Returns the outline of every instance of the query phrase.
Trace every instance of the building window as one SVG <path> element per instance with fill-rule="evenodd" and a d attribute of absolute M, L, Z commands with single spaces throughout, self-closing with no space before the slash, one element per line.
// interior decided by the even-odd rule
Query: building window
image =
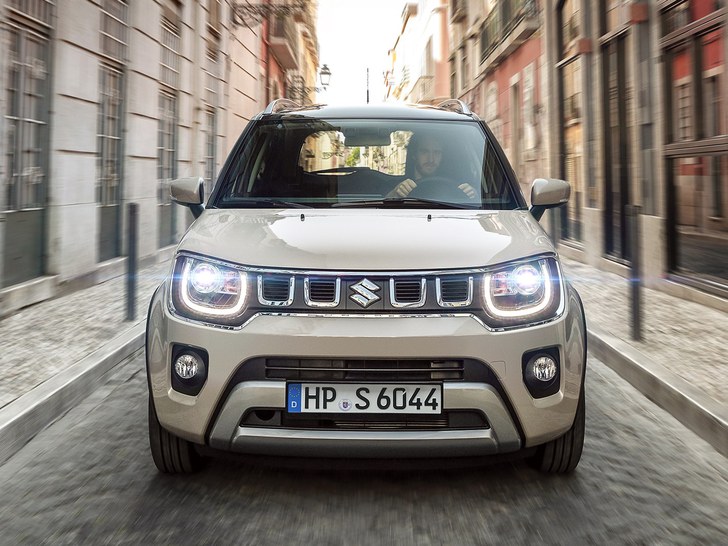
<path fill-rule="evenodd" d="M 536 130 L 536 121 L 535 110 L 536 108 L 535 71 L 533 63 L 525 67 L 523 71 L 523 114 L 524 136 L 524 149 L 532 152 L 537 147 L 538 141 Z"/>
<path fill-rule="evenodd" d="M 49 78 L 50 40 L 53 3 L 30 2 L 6 2 L 0 27 L 0 41 L 4 45 L 1 54 L 6 62 L 0 64 L 5 71 L 4 86 L 5 100 L 2 104 L 5 130 L 0 150 L 5 156 L 4 168 L 0 172 L 0 190 L 5 194 L 0 200 L 2 205 L 4 237 L 0 238 L 0 251 L 2 255 L 0 274 L 0 287 L 11 286 L 44 274 L 47 254 L 47 236 L 46 207 L 48 186 L 50 99 Z M 19 11 L 38 17 L 34 22 L 19 15 Z"/>
<path fill-rule="evenodd" d="M 215 33 L 219 33 L 220 29 L 222 7 L 221 0 L 208 0 L 208 25 Z"/>
<path fill-rule="evenodd" d="M 705 124 L 706 137 L 716 137 L 727 133 L 721 125 L 725 123 L 721 102 L 721 78 L 717 75 L 704 78 L 705 98 L 704 102 L 706 115 Z M 725 215 L 724 190 L 725 179 L 728 178 L 728 157 L 712 157 L 709 164 L 712 211 L 712 219 L 723 219 Z"/>
<path fill-rule="evenodd" d="M 510 124 L 511 149 L 510 157 L 511 163 L 519 178 L 522 176 L 522 167 L 523 161 L 522 152 L 523 148 L 522 144 L 523 138 L 522 110 L 523 106 L 520 83 L 514 83 L 511 87 L 511 96 L 510 113 L 511 117 Z"/>
<path fill-rule="evenodd" d="M 158 149 L 158 180 L 170 182 L 176 175 L 176 163 L 175 159 L 177 128 L 177 102 L 175 96 L 166 92 L 161 92 L 159 100 L 159 116 Z M 161 192 L 159 196 L 159 202 L 165 204 L 170 203 L 170 197 L 168 192 Z"/>
<path fill-rule="evenodd" d="M 105 55 L 119 62 L 125 62 L 126 58 L 127 40 L 128 27 L 127 26 L 127 17 L 128 7 L 126 1 L 122 0 L 103 0 L 101 8 L 101 52 Z"/>
<path fill-rule="evenodd" d="M 465 46 L 461 48 L 461 92 L 464 92 L 467 88 L 469 84 L 470 72 L 470 67 L 468 58 L 467 47 Z"/>
<path fill-rule="evenodd" d="M 604 148 L 605 208 L 604 225 L 606 254 L 619 259 L 630 260 L 630 253 L 626 223 L 626 206 L 630 202 L 631 186 L 630 133 L 631 90 L 627 77 L 629 70 L 626 45 L 627 41 L 625 35 L 619 35 L 608 41 L 602 47 L 603 95 L 604 135 Z"/>
<path fill-rule="evenodd" d="M 160 78 L 162 82 L 173 89 L 177 89 L 179 84 L 181 39 L 178 27 L 166 19 L 163 19 L 162 25 L 161 58 L 161 73 Z"/>
<path fill-rule="evenodd" d="M 7 113 L 6 117 L 7 131 L 6 166 L 7 174 L 5 210 L 23 210 L 43 207 L 45 203 L 45 189 L 48 154 L 47 138 L 48 118 L 48 80 L 47 65 L 49 53 L 49 44 L 46 38 L 38 35 L 29 30 L 11 26 L 9 30 L 10 58 L 7 85 Z"/>
<path fill-rule="evenodd" d="M 205 196 L 210 195 L 214 184 L 216 171 L 216 134 L 217 128 L 216 117 L 216 113 L 214 109 L 210 108 L 205 113 L 205 133 L 206 137 L 205 156 Z"/>
<path fill-rule="evenodd" d="M 722 94 L 721 87 L 722 82 L 720 77 L 716 75 L 705 78 L 704 88 L 706 93 L 705 102 L 705 109 L 706 117 L 705 121 L 706 137 L 710 137 L 728 134 L 728 132 L 724 126 L 725 122 L 721 101 Z"/>
<path fill-rule="evenodd" d="M 582 92 L 581 59 L 576 49 L 576 41 L 580 34 L 581 0 L 566 0 L 558 7 L 557 18 L 557 28 L 559 33 L 557 43 L 559 57 L 558 70 L 559 128 L 560 139 L 559 146 L 559 175 L 572 186 L 571 197 L 566 205 L 560 209 L 560 237 L 565 240 L 576 242 L 582 241 L 583 234 L 582 221 L 582 203 L 585 193 L 581 176 L 583 156 L 582 106 L 581 101 Z"/>
<path fill-rule="evenodd" d="M 454 59 L 451 59 L 450 62 L 450 97 L 458 97 L 457 88 L 457 76 L 456 67 Z"/>
<path fill-rule="evenodd" d="M 664 77 L 667 82 L 665 98 L 669 146 L 665 147 L 663 153 L 668 167 L 666 171 L 668 262 L 670 271 L 700 283 L 708 290 L 717 290 L 724 296 L 728 291 L 728 261 L 725 242 L 728 238 L 728 220 L 725 213 L 728 202 L 728 126 L 724 104 L 726 93 L 726 17 L 715 17 L 713 13 L 726 7 L 725 1 L 690 2 L 685 0 L 667 3 L 660 11 L 662 30 L 660 45 L 665 58 Z"/>
<path fill-rule="evenodd" d="M 601 0 L 601 34 L 608 34 L 617 30 L 626 25 L 629 21 L 629 12 L 631 0 Z"/>
<path fill-rule="evenodd" d="M 158 180 L 157 184 L 159 232 L 159 246 L 163 247 L 176 242 L 176 217 L 171 202 L 169 191 L 169 184 L 177 175 L 177 163 L 176 158 L 178 115 L 177 92 L 179 84 L 181 39 L 179 28 L 167 19 L 162 19 L 160 77 L 163 87 L 159 97 L 158 161 Z"/>
<path fill-rule="evenodd" d="M 486 123 L 499 141 L 501 137 L 500 123 L 498 108 L 498 93 L 497 84 L 493 81 L 487 88 L 485 100 L 485 109 L 484 107 Z"/>
<path fill-rule="evenodd" d="M 177 147 L 177 100 L 175 95 L 163 90 L 159 97 L 159 121 L 157 154 L 158 162 L 158 189 L 157 193 L 159 209 L 159 243 L 160 247 L 175 243 L 175 222 L 169 189 L 169 183 L 177 177 L 176 151 Z"/>
<path fill-rule="evenodd" d="M 572 51 L 574 42 L 580 35 L 580 0 L 567 0 L 563 2 L 560 12 L 560 25 L 561 39 L 559 40 L 561 44 L 561 53 L 562 57 L 568 56 Z"/>
<path fill-rule="evenodd" d="M 675 117 L 677 123 L 676 132 L 678 141 L 685 141 L 691 139 L 692 131 L 691 132 L 692 125 L 691 98 L 690 89 L 688 84 L 683 84 L 676 87 L 676 100 L 677 114 Z"/>
<path fill-rule="evenodd" d="M 97 142 L 98 140 L 98 171 L 96 189 L 97 204 L 104 206 L 113 205 L 118 203 L 120 199 L 119 191 L 120 185 L 122 125 L 121 121 L 122 105 L 122 74 L 119 70 L 106 66 L 102 66 L 100 72 L 100 97 Z"/>
<path fill-rule="evenodd" d="M 98 205 L 98 261 L 109 260 L 121 255 L 121 226 L 120 219 L 122 155 L 123 73 L 119 68 L 103 65 L 100 69 L 100 78 L 99 83 L 100 93 L 98 113 L 96 201 Z"/>
<path fill-rule="evenodd" d="M 13 10 L 21 13 L 34 20 L 39 22 L 44 26 L 50 26 L 52 22 L 54 4 L 53 0 L 8 0 L 6 5 Z"/>

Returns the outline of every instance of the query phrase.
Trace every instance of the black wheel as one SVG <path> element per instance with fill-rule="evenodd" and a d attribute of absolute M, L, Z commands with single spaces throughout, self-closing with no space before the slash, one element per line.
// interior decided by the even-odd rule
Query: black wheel
<path fill-rule="evenodd" d="M 529 461 L 531 465 L 542 472 L 558 474 L 563 474 L 573 471 L 579 463 L 582 454 L 585 430 L 585 399 L 584 386 L 582 386 L 574 422 L 571 428 L 562 436 L 538 447 L 536 454 Z"/>
<path fill-rule="evenodd" d="M 150 394 L 148 406 L 149 439 L 153 460 L 160 472 L 172 474 L 179 473 L 191 473 L 200 470 L 203 462 L 192 443 L 178 437 L 165 430 L 159 423 Z"/>
<path fill-rule="evenodd" d="M 433 199 L 442 201 L 459 203 L 465 201 L 473 201 L 474 199 L 470 197 L 452 180 L 445 177 L 433 176 L 420 179 L 416 183 L 416 188 L 407 197 Z"/>

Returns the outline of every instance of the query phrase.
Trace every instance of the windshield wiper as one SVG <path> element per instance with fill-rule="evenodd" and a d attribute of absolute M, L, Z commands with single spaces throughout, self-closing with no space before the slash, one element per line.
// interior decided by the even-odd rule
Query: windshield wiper
<path fill-rule="evenodd" d="M 404 197 L 405 198 L 395 197 L 390 198 L 363 200 L 355 200 L 336 203 L 332 204 L 332 208 L 355 208 L 378 207 L 403 207 L 411 206 L 437 208 L 458 209 L 478 209 L 479 207 L 471 205 L 454 203 L 422 198 Z"/>
<path fill-rule="evenodd" d="M 272 198 L 242 198 L 240 199 L 234 199 L 223 202 L 221 205 L 227 208 L 245 207 L 268 208 L 312 208 L 311 206 L 302 203 Z"/>

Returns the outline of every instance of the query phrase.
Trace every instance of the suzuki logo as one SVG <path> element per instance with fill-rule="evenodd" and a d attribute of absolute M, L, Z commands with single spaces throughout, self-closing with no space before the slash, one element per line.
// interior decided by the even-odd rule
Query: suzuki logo
<path fill-rule="evenodd" d="M 351 300 L 365 308 L 381 299 L 375 292 L 381 290 L 380 286 L 379 286 L 366 278 L 351 286 L 351 289 L 356 293 L 349 296 Z"/>

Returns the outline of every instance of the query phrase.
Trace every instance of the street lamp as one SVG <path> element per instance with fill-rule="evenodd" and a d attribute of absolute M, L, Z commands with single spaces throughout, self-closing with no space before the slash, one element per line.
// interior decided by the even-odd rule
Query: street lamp
<path fill-rule="evenodd" d="M 305 86 L 303 78 L 301 75 L 297 75 L 291 76 L 291 81 L 287 84 L 286 97 L 289 98 L 295 99 L 299 97 L 301 102 L 305 103 L 308 99 L 308 93 L 325 91 L 330 83 L 331 71 L 325 63 L 319 71 L 319 75 L 321 86 Z"/>
<path fill-rule="evenodd" d="M 331 75 L 331 71 L 327 65 L 328 64 L 324 64 L 319 73 L 321 85 L 325 88 L 330 84 Z"/>

